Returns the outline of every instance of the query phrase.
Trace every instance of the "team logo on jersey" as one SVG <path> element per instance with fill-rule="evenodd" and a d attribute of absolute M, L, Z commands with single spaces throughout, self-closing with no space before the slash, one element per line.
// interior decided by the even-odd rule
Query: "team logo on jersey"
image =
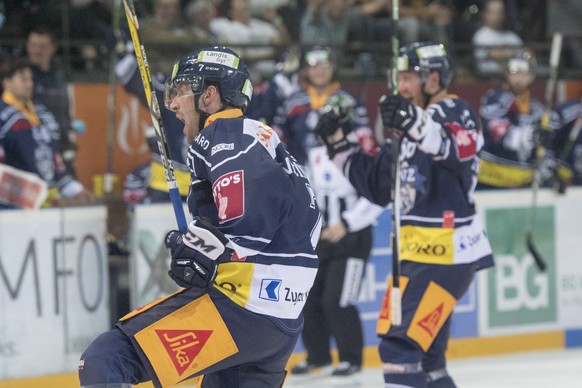
<path fill-rule="evenodd" d="M 240 217 L 244 215 L 244 170 L 238 170 L 223 175 L 215 181 L 212 188 L 215 204 L 218 210 L 219 223 L 223 223 Z"/>
<path fill-rule="evenodd" d="M 460 161 L 464 161 L 470 159 L 476 155 L 477 147 L 476 133 L 466 129 L 462 126 L 457 123 L 446 123 L 447 126 L 453 135 L 455 148 Z"/>
<path fill-rule="evenodd" d="M 156 330 L 156 333 L 172 361 L 180 377 L 185 372 L 205 345 L 213 330 Z"/>
<path fill-rule="evenodd" d="M 282 282 L 282 280 L 278 279 L 262 279 L 261 286 L 259 294 L 259 298 L 272 301 L 279 301 L 279 294 Z"/>

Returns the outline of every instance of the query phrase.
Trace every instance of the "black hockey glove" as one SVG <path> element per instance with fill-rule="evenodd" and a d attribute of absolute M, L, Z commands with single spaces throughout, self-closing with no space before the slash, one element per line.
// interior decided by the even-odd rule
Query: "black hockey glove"
<path fill-rule="evenodd" d="M 549 129 L 535 128 L 533 131 L 533 143 L 535 147 L 540 146 L 548 150 L 552 150 L 554 141 L 554 131 Z"/>
<path fill-rule="evenodd" d="M 423 139 L 425 134 L 422 130 L 421 125 L 421 120 L 422 110 L 406 99 L 399 94 L 394 95 L 385 95 L 380 98 L 379 103 L 379 108 L 384 128 L 390 128 L 402 131 L 408 137 L 414 141 L 419 142 Z"/>
<path fill-rule="evenodd" d="M 229 241 L 216 227 L 200 219 L 196 219 L 189 224 L 187 233 L 183 235 L 177 230 L 170 231 L 166 236 L 165 241 L 166 248 L 170 249 L 172 258 L 170 268 L 168 272 L 169 276 L 181 287 L 187 288 L 196 287 L 205 289 L 211 286 L 217 274 L 217 260 L 228 260 L 233 252 L 224 245 Z"/>
<path fill-rule="evenodd" d="M 351 124 L 350 119 L 346 111 L 340 107 L 334 107 L 334 108 L 323 113 L 313 131 L 320 137 L 327 148 L 329 158 L 332 159 L 337 154 L 343 151 L 349 150 L 352 146 L 345 135 L 351 131 Z"/>

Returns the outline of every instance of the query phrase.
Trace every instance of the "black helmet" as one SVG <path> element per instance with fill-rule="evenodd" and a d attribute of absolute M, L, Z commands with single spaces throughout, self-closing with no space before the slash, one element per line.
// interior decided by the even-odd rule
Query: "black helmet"
<path fill-rule="evenodd" d="M 314 66 L 319 63 L 331 64 L 335 64 L 337 58 L 331 48 L 327 47 L 319 46 L 312 46 L 314 47 L 309 47 L 303 50 L 302 54 L 301 63 L 301 67 L 304 68 L 308 66 Z"/>
<path fill-rule="evenodd" d="M 453 72 L 451 60 L 442 44 L 437 44 L 430 42 L 417 42 L 405 46 L 400 49 L 398 61 L 398 71 L 413 71 L 419 73 L 422 81 L 424 83 L 432 71 L 437 71 L 440 75 L 440 84 L 442 88 L 446 88 L 452 82 L 453 76 Z"/>
<path fill-rule="evenodd" d="M 171 77 L 166 81 L 164 101 L 168 110 L 172 99 L 176 96 L 178 84 L 185 81 L 189 82 L 194 94 L 200 94 L 208 83 L 218 85 L 224 104 L 244 110 L 250 101 L 252 94 L 252 86 L 248 69 L 246 65 L 239 55 L 227 47 L 216 47 L 202 49 L 186 54 L 174 66 Z"/>
<path fill-rule="evenodd" d="M 537 63 L 536 58 L 534 54 L 531 50 L 527 49 L 523 49 L 514 54 L 507 62 L 507 73 L 519 73 L 521 72 L 535 75 L 536 71 Z"/>

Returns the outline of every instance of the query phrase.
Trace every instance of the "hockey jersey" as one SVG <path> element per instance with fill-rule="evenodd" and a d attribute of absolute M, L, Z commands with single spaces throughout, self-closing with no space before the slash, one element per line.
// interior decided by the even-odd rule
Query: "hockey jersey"
<path fill-rule="evenodd" d="M 326 150 L 313 130 L 320 118 L 320 109 L 331 96 L 341 99 L 352 112 L 350 125 L 353 129 L 349 136 L 360 143 L 367 149 L 373 149 L 376 145 L 369 124 L 366 108 L 351 94 L 343 89 L 339 89 L 339 84 L 332 84 L 329 89 L 330 93 L 318 101 L 307 89 L 296 92 L 286 101 L 276 117 L 275 128 L 283 134 L 283 138 L 290 151 L 304 167 L 314 188 L 318 204 L 323 215 L 324 227 L 342 222 L 345 224 L 348 232 L 357 232 L 373 224 L 383 208 L 373 204 L 365 198 L 358 195 L 355 189 L 330 160 Z"/>
<path fill-rule="evenodd" d="M 336 83 L 330 86 L 329 93 L 317 97 L 310 93 L 308 88 L 292 94 L 278 111 L 274 119 L 273 126 L 278 132 L 292 154 L 300 164 L 305 165 L 308 158 L 307 151 L 322 144 L 313 130 L 320 118 L 319 109 L 323 107 L 328 98 L 334 96 L 348 101 L 353 108 L 353 116 L 351 120 L 353 132 L 357 134 L 364 132 L 363 141 L 368 142 L 362 146 L 373 149 L 373 144 L 369 144 L 373 139 L 369 126 L 369 121 L 366 108 L 350 93 L 340 88 L 340 84 Z"/>
<path fill-rule="evenodd" d="M 480 269 L 493 265 L 492 252 L 483 226 L 475 211 L 473 195 L 476 184 L 479 165 L 478 153 L 484 143 L 477 116 L 465 100 L 451 96 L 429 106 L 424 113 L 423 122 L 429 127 L 422 141 L 417 143 L 404 138 L 401 145 L 400 154 L 401 209 L 400 254 L 401 260 L 446 265 L 469 263 L 475 262 Z M 381 206 L 390 203 L 392 186 L 391 171 L 391 144 L 385 143 L 375 158 L 361 151 L 333 158 L 360 193 Z"/>
<path fill-rule="evenodd" d="M 571 99 L 555 107 L 550 120 L 550 127 L 555 130 L 554 153 L 560 163 L 566 163 L 558 167 L 558 172 L 566 181 L 576 185 L 582 185 L 582 104 L 580 99 Z"/>
<path fill-rule="evenodd" d="M 71 197 L 79 193 L 83 190 L 81 183 L 74 179 L 67 170 L 60 153 L 59 146 L 60 134 L 58 124 L 53 114 L 42 104 L 34 104 L 34 109 L 28 113 L 17 109 L 14 105 L 7 103 L 10 99 L 5 92 L 0 103 L 0 147 L 4 152 L 4 163 L 17 169 L 37 174 L 41 178 L 48 184 L 50 188 L 56 189 L 66 197 Z"/>
<path fill-rule="evenodd" d="M 528 93 L 518 99 L 511 91 L 496 89 L 487 92 L 481 100 L 480 113 L 482 121 L 485 144 L 481 156 L 481 166 L 479 174 L 479 183 L 489 186 L 500 188 L 506 188 L 526 186 L 532 182 L 532 163 L 535 157 L 534 142 L 534 130 L 539 128 L 544 109 L 541 103 L 530 97 Z"/>
<path fill-rule="evenodd" d="M 193 216 L 206 217 L 231 241 L 226 245 L 236 252 L 229 261 L 219 264 L 215 287 L 240 306 L 254 312 L 279 318 L 294 319 L 299 317 L 317 272 L 318 260 L 314 250 L 318 240 L 321 226 L 321 218 L 312 188 L 302 169 L 286 150 L 273 129 L 260 122 L 244 117 L 240 109 L 229 109 L 210 116 L 204 128 L 189 147 L 188 164 L 191 174 L 191 187 L 188 199 L 189 208 Z"/>

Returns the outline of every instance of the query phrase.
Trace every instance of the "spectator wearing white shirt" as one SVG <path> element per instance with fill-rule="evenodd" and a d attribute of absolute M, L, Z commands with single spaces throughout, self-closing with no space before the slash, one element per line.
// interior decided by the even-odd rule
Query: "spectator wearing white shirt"
<path fill-rule="evenodd" d="M 289 42 L 289 34 L 280 17 L 274 17 L 271 22 L 252 17 L 251 13 L 250 0 L 225 0 L 223 4 L 226 16 L 213 19 L 210 24 L 210 29 L 217 38 L 219 44 L 227 45 L 240 53 L 245 60 L 250 66 L 252 80 L 259 80 L 271 75 L 275 72 L 277 52 L 274 46 L 279 46 Z"/>
<path fill-rule="evenodd" d="M 506 15 L 504 2 L 501 0 L 489 0 L 484 4 L 483 24 L 473 35 L 472 43 L 474 50 L 475 67 L 478 75 L 485 76 L 500 76 L 504 74 L 505 65 L 507 60 L 523 47 L 523 41 L 518 34 L 510 30 L 505 29 Z"/>

